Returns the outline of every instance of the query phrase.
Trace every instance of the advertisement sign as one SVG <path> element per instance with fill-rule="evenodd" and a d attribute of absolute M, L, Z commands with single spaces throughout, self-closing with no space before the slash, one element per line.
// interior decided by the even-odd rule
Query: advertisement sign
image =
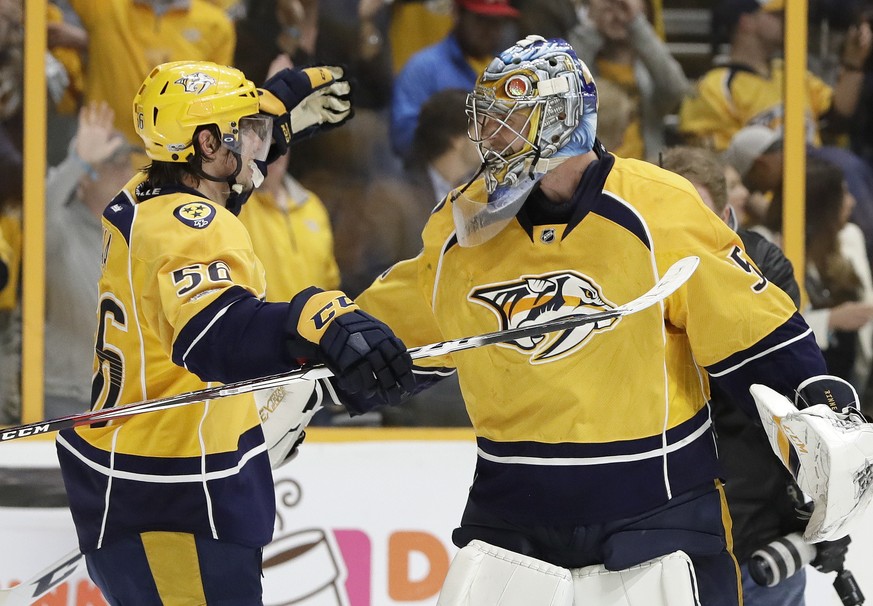
<path fill-rule="evenodd" d="M 264 549 L 264 604 L 268 606 L 433 606 L 455 549 L 450 534 L 459 522 L 473 473 L 476 449 L 471 433 L 457 432 L 349 429 L 312 431 L 297 458 L 275 472 L 277 515 L 273 542 Z M 44 606 L 102 606 L 105 602 L 83 568 L 63 559 L 77 545 L 69 512 L 64 508 L 0 507 L 0 585 L 4 588 L 30 579 L 54 562 L 51 577 L 64 581 L 34 603 Z M 873 597 L 873 514 L 869 512 L 853 529 L 853 540 L 846 563 L 867 595 Z M 0 467 L 56 467 L 52 441 L 4 445 L 0 450 Z M 840 606 L 841 602 L 831 586 L 834 576 L 808 568 L 807 603 L 819 606 Z"/>

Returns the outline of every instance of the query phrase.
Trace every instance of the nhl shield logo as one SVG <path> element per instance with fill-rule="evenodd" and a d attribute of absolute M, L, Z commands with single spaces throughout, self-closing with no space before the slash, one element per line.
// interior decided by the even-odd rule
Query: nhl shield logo
<path fill-rule="evenodd" d="M 485 306 L 498 317 L 500 331 L 577 315 L 584 315 L 611 310 L 617 306 L 602 296 L 600 288 L 593 280 L 576 272 L 568 270 L 535 276 L 523 276 L 517 280 L 474 288 L 467 297 L 469 301 Z M 530 356 L 530 362 L 534 364 L 550 362 L 564 357 L 581 348 L 595 333 L 612 329 L 621 318 L 611 318 L 591 324 L 538 336 L 513 340 L 503 345 L 513 348 Z"/>

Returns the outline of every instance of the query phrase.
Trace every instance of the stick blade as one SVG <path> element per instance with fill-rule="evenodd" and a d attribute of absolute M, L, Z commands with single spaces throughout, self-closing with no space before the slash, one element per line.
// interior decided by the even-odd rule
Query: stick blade
<path fill-rule="evenodd" d="M 665 273 L 654 288 L 637 299 L 621 307 L 628 313 L 633 313 L 647 308 L 672 294 L 687 281 L 697 268 L 700 262 L 699 256 L 689 256 L 676 261 Z"/>

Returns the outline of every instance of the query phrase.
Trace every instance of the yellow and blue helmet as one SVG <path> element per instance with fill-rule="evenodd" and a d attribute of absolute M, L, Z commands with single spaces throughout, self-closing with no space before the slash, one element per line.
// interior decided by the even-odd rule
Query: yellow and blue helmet
<path fill-rule="evenodd" d="M 520 175 L 529 170 L 541 159 L 582 154 L 593 149 L 596 133 L 597 89 L 589 70 L 568 43 L 560 39 L 546 39 L 539 36 L 528 36 L 495 57 L 479 78 L 474 89 L 467 97 L 468 135 L 477 145 L 485 167 L 485 177 L 490 192 L 499 185 L 516 183 Z M 502 131 L 501 144 L 495 144 L 496 135 Z"/>

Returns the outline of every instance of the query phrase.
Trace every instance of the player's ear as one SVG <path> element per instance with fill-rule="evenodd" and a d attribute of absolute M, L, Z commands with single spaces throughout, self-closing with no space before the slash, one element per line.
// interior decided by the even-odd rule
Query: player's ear
<path fill-rule="evenodd" d="M 200 149 L 203 156 L 207 158 L 212 159 L 219 149 L 220 143 L 210 129 L 206 128 L 199 130 L 196 135 L 196 146 Z"/>

